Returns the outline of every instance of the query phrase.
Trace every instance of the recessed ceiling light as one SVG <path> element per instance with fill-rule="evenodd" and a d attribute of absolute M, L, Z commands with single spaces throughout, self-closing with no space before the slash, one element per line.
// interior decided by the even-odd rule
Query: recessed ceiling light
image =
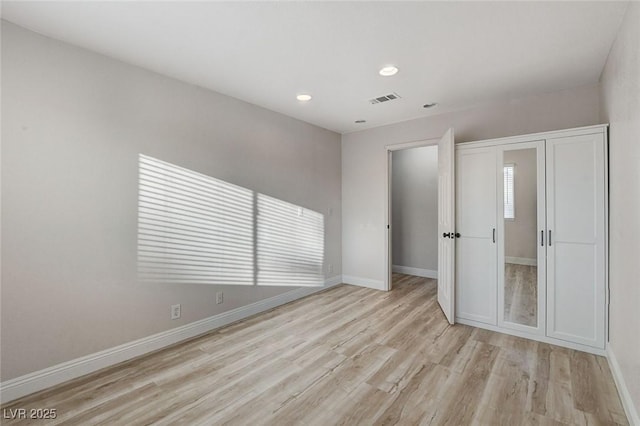
<path fill-rule="evenodd" d="M 437 106 L 439 104 L 435 103 L 428 103 L 423 105 L 423 108 L 432 108 Z"/>
<path fill-rule="evenodd" d="M 312 96 L 308 94 L 298 94 L 296 97 L 298 101 L 305 102 L 310 101 L 312 98 Z"/>
<path fill-rule="evenodd" d="M 356 120 L 355 123 L 358 124 L 366 123 L 366 120 L 360 119 L 361 120 Z"/>
<path fill-rule="evenodd" d="M 380 69 L 379 74 L 382 76 L 391 76 L 395 75 L 398 71 L 398 68 L 392 65 L 388 65 L 390 66 L 386 66 Z"/>

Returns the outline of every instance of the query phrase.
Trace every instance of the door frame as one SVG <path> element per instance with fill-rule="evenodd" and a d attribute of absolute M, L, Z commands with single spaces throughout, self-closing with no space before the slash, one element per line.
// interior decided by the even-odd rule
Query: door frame
<path fill-rule="evenodd" d="M 392 220 L 392 205 L 391 201 L 392 191 L 392 152 L 408 149 L 431 146 L 438 146 L 441 137 L 419 140 L 387 145 L 385 146 L 386 156 L 386 195 L 384 199 L 385 207 L 385 222 L 386 226 L 385 233 L 385 277 L 383 291 L 390 291 L 392 288 L 392 230 L 391 226 Z"/>

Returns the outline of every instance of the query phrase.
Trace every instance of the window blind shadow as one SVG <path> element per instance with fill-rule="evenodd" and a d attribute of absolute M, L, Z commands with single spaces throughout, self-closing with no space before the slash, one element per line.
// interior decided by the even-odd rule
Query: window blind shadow
<path fill-rule="evenodd" d="M 146 282 L 233 285 L 293 286 L 324 286 L 323 264 L 324 260 L 324 216 L 319 213 L 266 195 L 147 156 L 139 154 L 138 234 L 138 280 Z"/>

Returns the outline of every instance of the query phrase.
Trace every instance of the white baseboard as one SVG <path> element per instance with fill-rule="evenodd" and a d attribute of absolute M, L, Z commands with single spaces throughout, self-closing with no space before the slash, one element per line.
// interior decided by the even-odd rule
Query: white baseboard
<path fill-rule="evenodd" d="M 185 325 L 127 343 L 31 373 L 0 383 L 0 402 L 5 403 L 29 394 L 33 393 L 131 359 L 205 333 L 229 324 L 337 285 L 342 282 L 342 277 L 339 275 L 325 280 L 325 287 L 309 287 L 297 288 L 288 292 Z"/>
<path fill-rule="evenodd" d="M 505 256 L 505 263 L 509 263 L 514 264 L 530 266 L 536 266 L 537 264 L 537 259 L 531 258 L 527 258 L 515 257 Z"/>
<path fill-rule="evenodd" d="M 634 403 L 615 355 L 610 345 L 608 345 L 606 351 L 606 355 L 621 401 L 630 425 L 640 426 L 640 417 L 638 411 L 639 407 L 635 407 Z"/>
<path fill-rule="evenodd" d="M 431 278 L 437 279 L 437 270 L 433 270 L 411 267 L 396 265 L 392 265 L 392 271 L 396 273 L 400 273 L 422 277 Z"/>
<path fill-rule="evenodd" d="M 385 286 L 383 281 L 375 280 L 373 279 L 354 276 L 347 275 L 342 276 L 343 283 L 350 284 L 373 289 L 385 291 Z"/>

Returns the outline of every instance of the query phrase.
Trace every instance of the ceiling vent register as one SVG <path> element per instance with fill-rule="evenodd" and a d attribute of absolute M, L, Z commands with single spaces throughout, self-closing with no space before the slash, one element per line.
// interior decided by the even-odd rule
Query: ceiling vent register
<path fill-rule="evenodd" d="M 369 100 L 370 104 L 376 104 L 390 101 L 400 99 L 401 97 L 395 92 L 394 91 L 393 93 L 386 95 L 374 98 Z"/>

